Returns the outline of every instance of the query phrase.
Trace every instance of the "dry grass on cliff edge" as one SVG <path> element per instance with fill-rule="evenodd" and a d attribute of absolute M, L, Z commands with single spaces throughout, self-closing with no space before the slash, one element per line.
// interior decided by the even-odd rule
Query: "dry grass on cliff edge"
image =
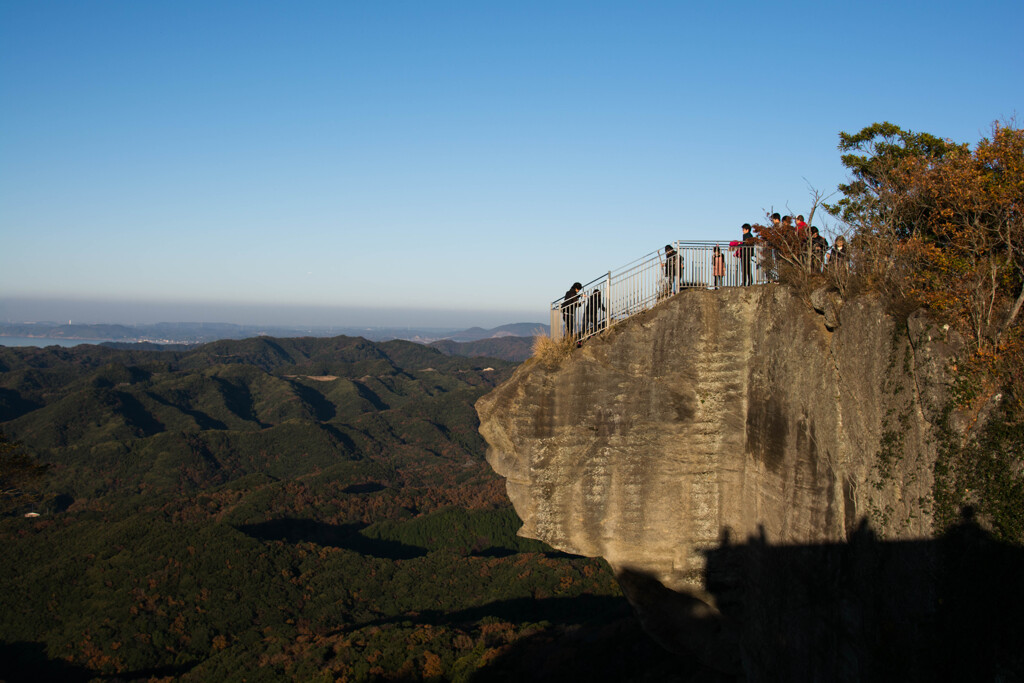
<path fill-rule="evenodd" d="M 555 340 L 546 334 L 540 333 L 535 335 L 532 347 L 532 353 L 533 357 L 548 365 L 557 363 L 570 355 L 575 346 L 574 338 L 568 336 Z"/>

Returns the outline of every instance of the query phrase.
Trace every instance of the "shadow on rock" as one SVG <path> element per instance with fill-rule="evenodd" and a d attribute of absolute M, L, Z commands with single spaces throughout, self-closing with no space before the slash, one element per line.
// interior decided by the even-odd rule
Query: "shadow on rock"
<path fill-rule="evenodd" d="M 626 571 L 618 578 L 644 626 L 660 644 L 677 653 L 689 653 L 715 669 L 743 676 L 747 681 L 847 681 L 1024 680 L 1024 619 L 1024 548 L 997 541 L 975 523 L 968 511 L 963 522 L 939 538 L 914 541 L 879 541 L 865 520 L 845 543 L 802 545 L 773 545 L 762 535 L 738 544 L 729 543 L 727 535 L 719 547 L 706 551 L 705 584 L 711 603 L 667 589 L 651 576 Z"/>

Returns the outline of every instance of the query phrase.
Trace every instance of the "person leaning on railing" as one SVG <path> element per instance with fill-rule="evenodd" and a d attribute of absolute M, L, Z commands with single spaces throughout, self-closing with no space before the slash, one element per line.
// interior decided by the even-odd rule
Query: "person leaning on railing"
<path fill-rule="evenodd" d="M 596 333 L 604 329 L 605 325 L 605 316 L 601 314 L 605 311 L 605 307 L 603 303 L 603 298 L 599 287 L 594 287 L 587 298 L 584 316 L 584 334 L 588 335 Z"/>
<path fill-rule="evenodd" d="M 576 308 L 582 303 L 579 296 L 582 289 L 582 284 L 576 281 L 565 294 L 561 307 L 562 316 L 565 323 L 567 336 L 574 337 L 575 333 L 576 322 L 575 318 L 576 314 Z"/>

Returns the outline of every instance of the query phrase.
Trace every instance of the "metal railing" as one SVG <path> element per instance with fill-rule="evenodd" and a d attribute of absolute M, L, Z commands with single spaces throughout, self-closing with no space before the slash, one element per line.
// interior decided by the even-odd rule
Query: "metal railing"
<path fill-rule="evenodd" d="M 550 312 L 551 338 L 558 340 L 568 334 L 581 341 L 595 335 L 624 320 L 687 288 L 713 289 L 723 287 L 764 284 L 775 280 L 774 255 L 766 245 L 758 244 L 744 246 L 734 242 L 692 241 L 676 241 L 668 250 L 660 249 L 584 284 L 576 296 L 564 296 L 552 302 Z"/>

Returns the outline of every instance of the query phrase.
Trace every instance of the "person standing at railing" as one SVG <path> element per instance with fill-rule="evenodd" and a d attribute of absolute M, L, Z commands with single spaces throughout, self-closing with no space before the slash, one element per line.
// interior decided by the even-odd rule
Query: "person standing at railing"
<path fill-rule="evenodd" d="M 604 330 L 605 322 L 603 298 L 599 287 L 594 287 L 588 296 L 584 316 L 584 335 L 588 336 Z"/>
<path fill-rule="evenodd" d="M 751 232 L 751 225 L 747 223 L 742 225 L 742 239 L 741 244 L 737 251 L 740 259 L 742 286 L 748 286 L 753 284 L 751 269 L 751 262 L 754 252 L 755 239 Z"/>
<path fill-rule="evenodd" d="M 576 337 L 576 308 L 582 303 L 580 295 L 582 288 L 581 283 L 575 282 L 565 295 L 561 307 L 563 319 L 565 323 L 567 336 L 572 337 Z"/>
<path fill-rule="evenodd" d="M 665 244 L 665 260 L 663 268 L 667 284 L 668 295 L 672 295 L 677 292 L 678 270 L 678 257 L 677 252 L 671 244 Z"/>
<path fill-rule="evenodd" d="M 712 261 L 712 272 L 714 279 L 714 289 L 718 289 L 721 287 L 722 279 L 725 274 L 725 258 L 721 251 L 720 247 L 716 244 L 713 249 L 711 261 Z"/>

